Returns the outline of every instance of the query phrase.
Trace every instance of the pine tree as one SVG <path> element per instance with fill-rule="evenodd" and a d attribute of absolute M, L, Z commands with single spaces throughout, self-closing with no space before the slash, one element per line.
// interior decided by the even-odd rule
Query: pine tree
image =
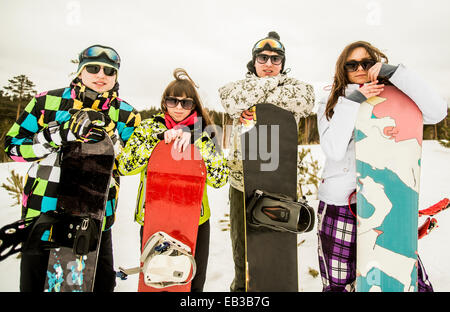
<path fill-rule="evenodd" d="M 298 174 L 297 196 L 300 198 L 306 195 L 312 195 L 312 193 L 309 189 L 305 194 L 303 187 L 307 185 L 313 185 L 315 188 L 316 196 L 318 193 L 318 189 L 320 182 L 320 178 L 319 173 L 321 168 L 318 161 L 313 159 L 312 154 L 310 148 L 303 148 L 298 151 L 297 176 Z M 306 157 L 309 156 L 309 159 Z"/>
<path fill-rule="evenodd" d="M 6 179 L 9 184 L 2 183 L 1 187 L 7 190 L 8 192 L 15 200 L 14 204 L 11 205 L 12 207 L 21 204 L 21 199 L 23 191 L 23 177 L 17 173 L 13 170 L 11 170 L 11 176 Z"/>
<path fill-rule="evenodd" d="M 3 88 L 8 96 L 12 97 L 14 101 L 17 101 L 17 114 L 16 119 L 18 119 L 21 109 L 21 105 L 23 101 L 28 99 L 32 97 L 36 92 L 34 83 L 25 75 L 21 74 L 23 75 L 16 76 L 8 80 L 8 86 L 3 87 Z"/>
<path fill-rule="evenodd" d="M 450 148 L 450 131 L 447 118 L 445 118 L 444 122 L 440 130 L 441 130 L 441 137 L 443 137 L 443 138 L 438 140 L 441 145 L 447 148 Z"/>

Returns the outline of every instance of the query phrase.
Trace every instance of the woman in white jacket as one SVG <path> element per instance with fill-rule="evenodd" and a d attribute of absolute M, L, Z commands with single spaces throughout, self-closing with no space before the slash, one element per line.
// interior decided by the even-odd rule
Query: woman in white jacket
<path fill-rule="evenodd" d="M 393 84 L 412 99 L 422 112 L 424 123 L 429 124 L 439 123 L 447 114 L 447 104 L 429 85 L 403 65 L 394 66 L 387 64 L 388 59 L 382 52 L 367 42 L 357 41 L 344 48 L 336 63 L 336 71 L 330 95 L 319 103 L 318 115 L 318 125 L 321 147 L 326 156 L 326 160 L 319 189 L 318 227 L 319 249 L 319 262 L 323 285 L 323 291 L 354 291 L 356 275 L 356 218 L 349 208 L 349 198 L 356 188 L 356 174 L 354 128 L 360 103 L 371 97 L 376 96 L 382 92 L 385 84 Z M 433 291 L 419 258 L 418 275 L 419 291 Z M 356 211 L 356 199 L 352 197 L 350 203 L 351 210 Z"/>

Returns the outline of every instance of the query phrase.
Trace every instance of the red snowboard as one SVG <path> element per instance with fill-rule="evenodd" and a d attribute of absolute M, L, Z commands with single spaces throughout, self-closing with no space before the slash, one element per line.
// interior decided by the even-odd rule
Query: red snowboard
<path fill-rule="evenodd" d="M 203 194 L 206 178 L 206 168 L 203 160 L 198 150 L 191 144 L 182 154 L 173 150 L 173 143 L 166 144 L 162 140 L 154 149 L 149 160 L 147 175 L 145 214 L 142 247 L 155 232 L 162 231 L 190 247 L 194 256 Z M 179 292 L 190 292 L 191 284 L 171 286 L 164 288 L 156 288 L 145 285 L 143 273 L 140 272 L 138 292 L 158 292 L 162 291 Z"/>

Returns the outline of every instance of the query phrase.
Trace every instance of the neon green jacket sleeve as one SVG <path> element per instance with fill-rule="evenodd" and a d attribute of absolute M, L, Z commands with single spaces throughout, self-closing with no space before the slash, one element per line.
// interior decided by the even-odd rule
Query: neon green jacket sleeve
<path fill-rule="evenodd" d="M 194 144 L 200 152 L 205 163 L 207 170 L 207 179 L 206 181 L 208 185 L 215 188 L 219 188 L 226 184 L 228 180 L 229 169 L 226 161 L 224 158 L 223 152 L 218 149 L 213 141 L 206 132 L 203 132 L 201 137 L 196 140 Z"/>
<path fill-rule="evenodd" d="M 164 123 L 164 119 L 162 114 L 158 114 L 150 118 L 143 120 L 130 137 L 118 158 L 119 166 L 119 172 L 123 175 L 134 175 L 146 169 L 151 153 L 159 141 L 156 137 L 157 134 L 166 130 L 167 129 Z"/>

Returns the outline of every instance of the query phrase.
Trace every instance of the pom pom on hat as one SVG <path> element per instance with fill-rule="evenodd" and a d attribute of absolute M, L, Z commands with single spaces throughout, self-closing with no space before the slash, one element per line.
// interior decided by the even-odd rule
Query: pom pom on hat
<path fill-rule="evenodd" d="M 272 31 L 268 33 L 268 38 L 273 38 L 279 41 L 280 39 L 280 37 L 278 33 L 274 31 Z"/>

